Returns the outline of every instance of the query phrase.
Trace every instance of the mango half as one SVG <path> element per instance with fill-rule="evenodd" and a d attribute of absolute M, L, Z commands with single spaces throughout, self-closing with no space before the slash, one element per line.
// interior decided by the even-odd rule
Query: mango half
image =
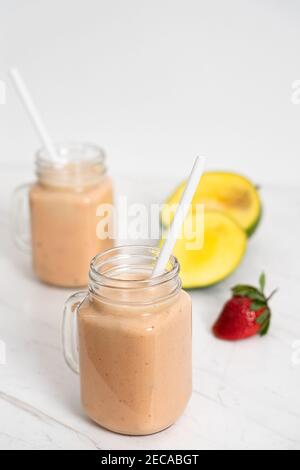
<path fill-rule="evenodd" d="M 187 240 L 183 237 L 179 238 L 175 246 L 173 253 L 179 261 L 181 266 L 181 272 L 180 276 L 185 289 L 192 289 L 206 287 L 213 285 L 221 281 L 230 275 L 239 265 L 243 258 L 246 251 L 247 243 L 247 236 L 244 230 L 229 216 L 221 212 L 213 210 L 205 210 L 204 215 L 204 231 L 203 246 L 195 249 L 190 248 L 193 243 L 192 239 Z"/>
<path fill-rule="evenodd" d="M 206 172 L 203 176 L 192 203 L 192 210 L 194 210 L 196 204 L 204 204 L 206 209 L 212 209 L 220 211 L 232 217 L 243 229 L 249 238 L 253 234 L 259 224 L 262 213 L 262 206 L 260 197 L 256 187 L 245 177 L 236 173 L 222 172 Z M 170 218 L 170 207 L 179 203 L 187 182 L 183 182 L 175 191 L 166 202 L 161 214 L 161 219 L 163 227 L 168 227 L 172 218 Z M 172 209 L 171 212 L 176 211 Z"/>

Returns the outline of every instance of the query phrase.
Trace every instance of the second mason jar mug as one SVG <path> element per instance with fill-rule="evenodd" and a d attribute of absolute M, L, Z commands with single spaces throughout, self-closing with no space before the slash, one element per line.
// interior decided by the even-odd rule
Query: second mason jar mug
<path fill-rule="evenodd" d="M 44 282 L 61 287 L 78 287 L 88 285 L 88 270 L 91 259 L 98 253 L 114 246 L 111 226 L 112 220 L 107 219 L 110 226 L 106 234 L 99 234 L 99 206 L 105 205 L 109 208 L 113 203 L 113 192 L 111 179 L 107 173 L 104 152 L 95 145 L 87 144 L 62 144 L 57 146 L 57 152 L 60 157 L 59 161 L 51 161 L 44 149 L 38 152 L 36 158 L 36 170 L 37 180 L 34 184 L 22 186 L 15 191 L 13 202 L 13 224 L 15 239 L 20 249 L 32 251 L 33 269 L 38 278 Z M 29 201 L 30 213 L 29 238 L 26 233 L 26 205 Z"/>
<path fill-rule="evenodd" d="M 65 358 L 68 364 L 75 372 L 80 374 L 82 405 L 88 416 L 98 424 L 114 432 L 132 435 L 143 435 L 155 433 L 172 425 L 183 412 L 190 398 L 192 387 L 192 350 L 191 297 L 182 290 L 179 275 L 180 268 L 176 259 L 172 256 L 164 274 L 153 278 L 151 275 L 159 254 L 159 249 L 140 246 L 128 246 L 115 248 L 97 256 L 91 263 L 89 287 L 88 292 L 80 292 L 72 296 L 66 303 L 63 324 L 63 343 Z"/>

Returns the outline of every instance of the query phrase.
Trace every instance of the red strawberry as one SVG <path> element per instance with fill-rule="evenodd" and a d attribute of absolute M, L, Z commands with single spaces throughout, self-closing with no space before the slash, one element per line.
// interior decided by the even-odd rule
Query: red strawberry
<path fill-rule="evenodd" d="M 271 311 L 268 305 L 269 300 L 274 295 L 275 291 L 267 298 L 264 293 L 266 279 L 263 273 L 259 279 L 260 289 L 245 285 L 238 285 L 232 289 L 233 295 L 232 299 L 227 302 L 219 318 L 213 327 L 213 331 L 216 337 L 226 340 L 238 340 L 248 338 L 257 334 L 266 335 L 269 329 L 271 317 Z"/>

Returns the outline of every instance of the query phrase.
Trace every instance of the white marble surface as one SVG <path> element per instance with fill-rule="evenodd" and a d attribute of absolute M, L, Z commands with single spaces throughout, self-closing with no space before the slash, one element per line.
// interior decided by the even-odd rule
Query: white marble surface
<path fill-rule="evenodd" d="M 31 273 L 29 260 L 19 255 L 13 245 L 9 234 L 8 213 L 9 196 L 16 183 L 26 181 L 27 175 L 19 171 L 1 171 L 0 204 L 0 340 L 5 341 L 7 350 L 7 363 L 0 366 L 0 449 L 249 449 L 300 449 L 300 356 L 292 346 L 300 340 L 299 291 L 300 189 L 267 185 L 261 189 L 265 205 L 264 219 L 258 232 L 250 241 L 247 255 L 238 271 L 229 279 L 217 287 L 193 293 L 194 349 L 194 385 L 192 399 L 184 415 L 175 426 L 157 435 L 146 437 L 126 437 L 113 434 L 98 427 L 86 419 L 80 408 L 78 379 L 67 367 L 62 359 L 60 333 L 63 303 L 71 292 L 45 286 L 36 281 Z M 216 340 L 210 332 L 210 328 L 229 292 L 230 285 L 240 281 L 255 282 L 262 268 L 266 271 L 270 289 L 277 286 L 281 289 L 273 302 L 273 322 L 269 335 L 262 339 L 258 337 L 240 343 L 227 343 Z M 153 182 L 141 178 L 137 180 L 124 175 L 117 177 L 119 194 L 129 193 L 131 200 L 160 201 L 173 183 L 169 181 Z"/>

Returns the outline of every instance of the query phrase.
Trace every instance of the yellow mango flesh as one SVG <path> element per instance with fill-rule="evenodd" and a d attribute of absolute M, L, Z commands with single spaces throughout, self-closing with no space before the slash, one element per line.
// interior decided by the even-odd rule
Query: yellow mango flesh
<path fill-rule="evenodd" d="M 202 248 L 192 249 L 188 249 L 193 240 L 179 239 L 176 244 L 173 253 L 179 260 L 181 267 L 181 278 L 183 283 L 183 287 L 187 289 L 206 287 L 217 283 L 229 276 L 238 266 L 243 258 L 247 245 L 247 237 L 245 232 L 234 220 L 223 213 L 212 210 L 206 210 L 204 216 L 204 243 Z"/>
<path fill-rule="evenodd" d="M 262 210 L 260 197 L 256 188 L 249 180 L 239 174 L 222 172 L 206 172 L 203 177 L 195 194 L 192 205 L 194 211 L 196 204 L 204 204 L 206 209 L 214 209 L 225 213 L 232 217 L 243 229 L 249 236 L 255 231 L 260 219 Z M 182 196 L 186 184 L 184 181 L 167 201 L 165 206 L 170 206 L 178 204 Z M 162 222 L 164 226 L 169 226 L 171 220 L 169 216 L 167 207 L 162 210 Z"/>

